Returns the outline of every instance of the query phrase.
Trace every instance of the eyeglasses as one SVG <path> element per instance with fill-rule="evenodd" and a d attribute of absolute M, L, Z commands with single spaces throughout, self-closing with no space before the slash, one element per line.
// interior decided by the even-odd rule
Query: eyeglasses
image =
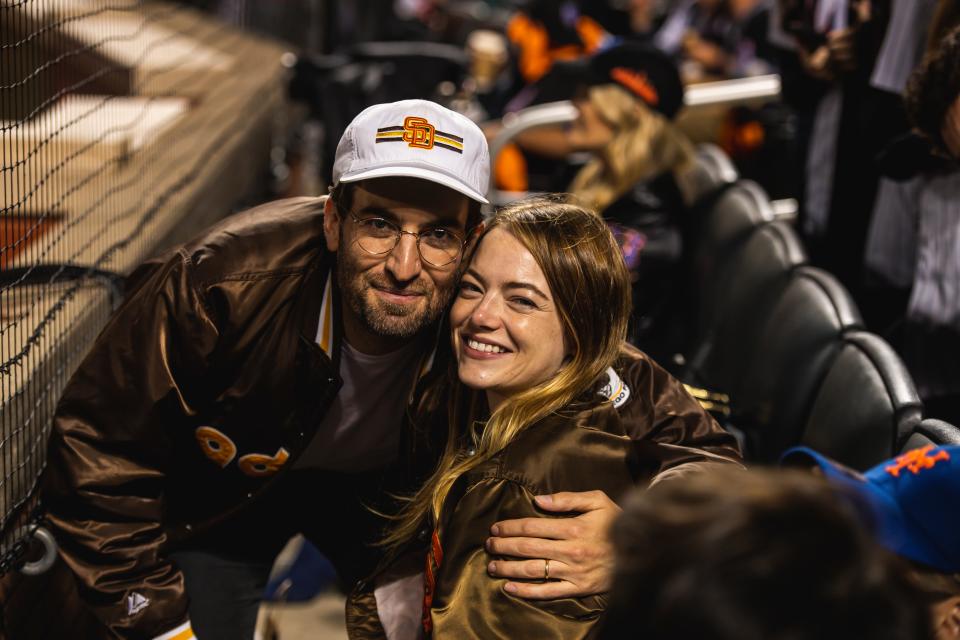
<path fill-rule="evenodd" d="M 357 226 L 357 244 L 366 252 L 373 255 L 384 255 L 390 253 L 398 244 L 402 235 L 407 234 L 415 237 L 419 254 L 423 261 L 435 267 L 447 266 L 458 259 L 466 242 L 455 232 L 443 227 L 432 227 L 419 232 L 404 231 L 398 225 L 383 218 L 377 217 L 360 218 L 349 212 L 349 216 Z"/>

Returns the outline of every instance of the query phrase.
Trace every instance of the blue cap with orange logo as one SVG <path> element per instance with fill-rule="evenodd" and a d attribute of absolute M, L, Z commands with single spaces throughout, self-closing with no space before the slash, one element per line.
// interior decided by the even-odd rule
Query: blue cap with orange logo
<path fill-rule="evenodd" d="M 892 552 L 945 573 L 960 573 L 960 446 L 929 446 L 910 451 L 861 473 L 848 468 L 806 447 L 796 447 L 785 452 L 780 462 L 784 466 L 813 466 L 819 468 L 828 480 L 865 498 L 873 513 L 879 542 Z"/>

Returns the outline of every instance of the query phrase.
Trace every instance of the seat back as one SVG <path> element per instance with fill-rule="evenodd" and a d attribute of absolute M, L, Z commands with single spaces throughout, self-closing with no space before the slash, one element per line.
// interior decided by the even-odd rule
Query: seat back
<path fill-rule="evenodd" d="M 725 269 L 724 280 L 715 293 L 717 297 L 714 319 L 705 331 L 705 338 L 693 363 L 695 375 L 694 380 L 709 389 L 729 393 L 738 388 L 746 369 L 757 347 L 760 330 L 769 312 L 787 284 L 794 269 L 805 262 L 806 257 L 799 239 L 791 227 L 783 223 L 773 222 L 757 226 L 743 245 L 735 249 Z"/>
<path fill-rule="evenodd" d="M 700 230 L 695 241 L 693 268 L 695 283 L 698 293 L 697 327 L 700 335 L 715 321 L 718 301 L 723 298 L 730 263 L 740 247 L 749 238 L 756 227 L 774 220 L 774 213 L 763 189 L 751 181 L 740 181 L 726 189 L 703 213 L 698 223 Z"/>
<path fill-rule="evenodd" d="M 900 448 L 900 453 L 932 445 L 936 446 L 949 445 L 960 445 L 960 428 L 950 423 L 932 418 L 927 418 L 918 423 L 907 436 Z"/>
<path fill-rule="evenodd" d="M 876 335 L 860 331 L 852 331 L 844 336 L 843 343 L 815 397 L 801 442 L 853 468 L 864 470 L 894 455 L 899 450 L 899 445 L 920 422 L 922 407 L 913 382 L 902 361 L 888 344 Z"/>
<path fill-rule="evenodd" d="M 682 196 L 688 206 L 693 206 L 727 184 L 731 184 L 737 180 L 738 174 L 732 162 L 725 152 L 716 145 L 709 143 L 699 144 L 696 150 L 693 164 L 689 170 L 678 176 L 678 183 Z"/>
<path fill-rule="evenodd" d="M 740 384 L 730 390 L 735 424 L 746 433 L 752 458 L 773 463 L 786 448 L 800 441 L 813 398 L 843 342 L 843 333 L 862 326 L 860 314 L 850 295 L 832 275 L 816 267 L 802 266 L 794 271 L 760 327 L 757 344 Z"/>

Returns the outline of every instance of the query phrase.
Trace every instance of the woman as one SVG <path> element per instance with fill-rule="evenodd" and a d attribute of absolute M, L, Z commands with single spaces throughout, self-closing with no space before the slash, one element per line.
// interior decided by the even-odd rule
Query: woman
<path fill-rule="evenodd" d="M 625 207 L 635 212 L 643 208 L 673 213 L 682 207 L 679 190 L 676 184 L 677 177 L 689 169 L 693 161 L 693 147 L 686 137 L 662 114 L 655 111 L 618 83 L 610 83 L 590 88 L 585 98 L 574 100 L 580 114 L 569 135 L 589 141 L 580 148 L 590 151 L 594 156 L 578 173 L 569 188 L 577 197 L 599 211 L 605 211 L 637 185 L 645 185 L 648 191 L 656 195 L 656 203 L 651 205 L 649 196 L 643 199 L 644 208 L 633 199 Z"/>
<path fill-rule="evenodd" d="M 528 159 L 535 158 L 547 160 L 553 188 L 562 185 L 586 204 L 607 216 L 607 209 L 616 203 L 633 212 L 679 213 L 684 206 L 676 181 L 693 165 L 694 147 L 671 120 L 683 105 L 683 88 L 676 67 L 668 57 L 651 47 L 635 43 L 616 45 L 593 56 L 585 64 L 560 66 L 540 90 L 554 100 L 571 99 L 579 115 L 570 126 L 544 126 L 524 131 L 497 156 L 494 167 L 494 179 L 498 189 L 508 191 L 527 191 L 531 189 L 528 173 Z M 561 182 L 556 174 L 557 161 L 564 161 L 578 153 L 589 154 L 590 159 L 572 180 L 566 171 Z M 489 140 L 501 131 L 501 123 L 492 123 L 483 127 Z M 643 191 L 638 197 L 630 197 L 635 188 Z"/>
<path fill-rule="evenodd" d="M 532 497 L 550 492 L 600 489 L 615 500 L 637 482 L 656 482 L 693 470 L 709 461 L 738 460 L 736 444 L 666 372 L 624 342 L 630 309 L 630 277 L 608 228 L 593 212 L 558 198 L 539 197 L 513 204 L 496 214 L 483 233 L 450 313 L 451 341 L 456 374 L 425 397 L 415 421 L 426 442 L 446 441 L 435 471 L 402 510 L 385 542 L 392 559 L 371 584 L 355 591 L 348 605 L 348 628 L 351 638 L 415 638 L 430 635 L 441 638 L 585 638 L 594 635 L 606 604 L 603 596 L 537 601 L 513 597 L 504 582 L 487 576 L 488 562 L 498 559 L 484 550 L 491 525 L 503 519 L 540 516 Z M 564 580 L 564 564 L 532 561 L 539 581 Z M 415 571 L 405 571 L 411 558 Z"/>

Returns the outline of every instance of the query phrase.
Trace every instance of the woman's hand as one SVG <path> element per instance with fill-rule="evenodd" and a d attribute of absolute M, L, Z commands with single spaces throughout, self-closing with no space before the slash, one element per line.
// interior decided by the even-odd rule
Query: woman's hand
<path fill-rule="evenodd" d="M 830 50 L 826 45 L 822 45 L 810 53 L 802 48 L 799 49 L 800 60 L 802 66 L 808 74 L 816 79 L 823 81 L 831 82 L 835 80 L 834 71 L 830 63 Z"/>
<path fill-rule="evenodd" d="M 858 62 L 856 56 L 856 38 L 857 32 L 855 28 L 830 31 L 827 35 L 827 48 L 829 52 L 829 63 L 836 72 L 847 73 L 856 69 Z"/>
<path fill-rule="evenodd" d="M 488 570 L 492 576 L 507 578 L 544 579 L 549 559 L 549 579 L 540 583 L 508 582 L 503 588 L 509 593 L 528 599 L 551 599 L 599 594 L 610 590 L 614 556 L 608 536 L 610 527 L 622 510 L 601 491 L 578 492 L 563 492 L 535 498 L 538 508 L 554 512 L 581 512 L 578 516 L 567 518 L 527 518 L 497 522 L 491 528 L 492 537 L 487 540 L 486 548 L 491 555 L 523 558 L 516 560 L 494 560 L 489 563 Z"/>

